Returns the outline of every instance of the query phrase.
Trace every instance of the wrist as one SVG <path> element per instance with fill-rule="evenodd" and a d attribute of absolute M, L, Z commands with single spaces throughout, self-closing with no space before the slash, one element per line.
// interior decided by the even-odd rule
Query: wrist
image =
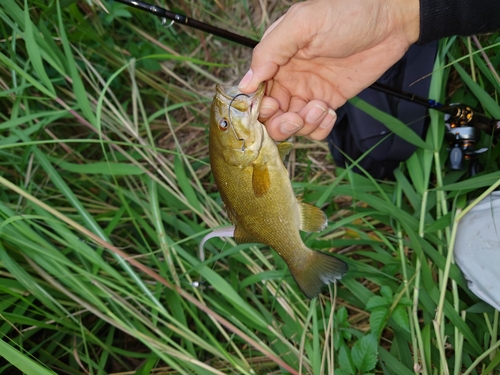
<path fill-rule="evenodd" d="M 410 45 L 416 43 L 419 38 L 420 30 L 420 0 L 394 0 L 392 6 L 394 6 L 396 16 L 400 23 L 398 26 L 403 32 Z"/>

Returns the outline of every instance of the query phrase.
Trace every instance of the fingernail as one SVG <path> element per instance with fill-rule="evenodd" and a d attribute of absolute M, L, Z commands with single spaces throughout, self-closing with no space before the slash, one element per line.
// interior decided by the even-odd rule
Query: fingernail
<path fill-rule="evenodd" d="M 326 109 L 322 107 L 315 105 L 308 112 L 305 119 L 307 123 L 311 124 L 315 124 L 316 123 L 325 115 Z"/>
<path fill-rule="evenodd" d="M 280 124 L 280 131 L 284 134 L 292 134 L 296 132 L 302 128 L 297 124 L 286 120 Z"/>
<path fill-rule="evenodd" d="M 320 128 L 331 128 L 334 124 L 337 118 L 336 112 L 331 109 L 329 109 L 328 112 L 325 117 L 322 121 L 320 125 Z"/>
<path fill-rule="evenodd" d="M 252 69 L 249 69 L 240 82 L 238 86 L 239 89 L 243 89 L 244 88 L 251 82 L 253 75 L 253 73 Z"/>

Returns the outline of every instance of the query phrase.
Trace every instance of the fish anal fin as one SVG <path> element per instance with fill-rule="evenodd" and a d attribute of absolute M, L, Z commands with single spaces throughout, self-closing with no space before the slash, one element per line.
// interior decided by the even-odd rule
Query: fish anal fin
<path fill-rule="evenodd" d="M 318 295 L 324 285 L 328 285 L 342 278 L 348 270 L 347 264 L 341 260 L 329 254 L 307 249 L 310 253 L 306 258 L 289 265 L 290 270 L 293 277 L 304 294 L 310 299 Z"/>
<path fill-rule="evenodd" d="M 289 142 L 282 142 L 277 145 L 280 157 L 284 161 L 287 155 L 289 154 L 293 147 L 293 143 Z"/>
<path fill-rule="evenodd" d="M 268 168 L 266 164 L 255 164 L 253 169 L 252 180 L 252 185 L 254 193 L 256 197 L 261 197 L 265 195 L 268 191 L 270 187 L 270 176 Z"/>
<path fill-rule="evenodd" d="M 315 206 L 311 205 L 307 203 L 298 201 L 300 213 L 300 229 L 307 232 L 318 232 L 324 229 L 328 224 L 328 220 L 325 214 L 322 210 Z"/>

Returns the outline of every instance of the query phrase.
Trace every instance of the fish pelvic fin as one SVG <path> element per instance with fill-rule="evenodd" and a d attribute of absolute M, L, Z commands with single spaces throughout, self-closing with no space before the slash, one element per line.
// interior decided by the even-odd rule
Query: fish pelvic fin
<path fill-rule="evenodd" d="M 289 154 L 293 147 L 293 143 L 287 142 L 282 142 L 277 145 L 280 157 L 281 157 L 282 161 L 285 161 L 286 156 Z"/>
<path fill-rule="evenodd" d="M 311 250 L 309 252 L 305 259 L 298 260 L 294 265 L 290 264 L 289 267 L 292 275 L 302 292 L 310 299 L 311 299 L 318 295 L 324 285 L 328 285 L 342 278 L 348 270 L 347 264 L 343 261 L 329 254 Z"/>

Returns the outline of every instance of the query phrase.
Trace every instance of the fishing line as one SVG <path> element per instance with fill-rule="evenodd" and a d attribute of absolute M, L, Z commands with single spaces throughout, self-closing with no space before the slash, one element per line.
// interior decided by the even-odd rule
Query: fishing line
<path fill-rule="evenodd" d="M 242 147 L 241 151 L 244 152 L 245 150 L 245 139 L 239 137 L 234 127 L 233 125 L 232 127 L 231 116 L 231 110 L 232 104 L 237 97 L 241 96 L 245 96 L 249 99 L 249 95 L 243 93 L 239 93 L 241 94 L 238 94 L 232 98 L 229 104 L 228 111 L 228 119 L 229 125 L 232 129 L 234 134 L 237 139 L 237 140 L 242 141 Z"/>

